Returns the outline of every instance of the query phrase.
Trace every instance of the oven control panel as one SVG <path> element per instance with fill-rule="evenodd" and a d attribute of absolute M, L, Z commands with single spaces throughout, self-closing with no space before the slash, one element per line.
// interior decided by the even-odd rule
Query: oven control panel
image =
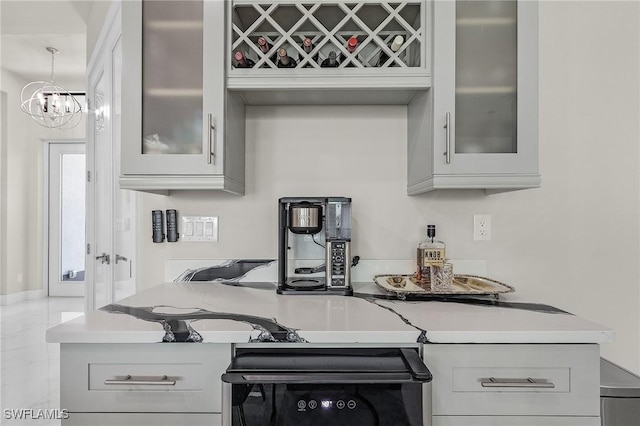
<path fill-rule="evenodd" d="M 318 400 L 312 399 L 307 400 L 303 399 L 298 400 L 297 407 L 299 411 L 303 412 L 303 411 L 319 409 L 322 410 L 329 410 L 333 409 L 342 410 L 347 409 L 352 410 L 356 409 L 358 404 L 355 399 L 348 397 L 343 398 L 345 399 L 339 399 L 335 400 L 331 399 L 322 399 Z"/>
<path fill-rule="evenodd" d="M 281 405 L 276 424 L 302 426 L 312 426 L 324 424 L 335 426 L 343 425 L 374 426 L 380 424 L 377 420 L 379 416 L 372 404 L 360 395 L 346 393 L 342 390 L 334 389 L 323 389 L 321 385 L 318 390 L 304 391 L 300 392 L 292 389 L 288 391 Z M 328 388 L 333 385 L 324 385 Z"/>

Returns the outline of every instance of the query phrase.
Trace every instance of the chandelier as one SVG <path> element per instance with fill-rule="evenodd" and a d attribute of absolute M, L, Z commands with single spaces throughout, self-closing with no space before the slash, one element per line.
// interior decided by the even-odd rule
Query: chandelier
<path fill-rule="evenodd" d="M 79 95 L 79 93 L 72 93 L 55 83 L 54 78 L 54 55 L 60 51 L 52 47 L 46 47 L 46 50 L 51 53 L 51 73 L 49 81 L 34 81 L 29 83 L 24 86 L 21 92 L 21 109 L 40 125 L 52 129 L 70 129 L 76 126 L 81 122 L 83 107 L 74 95 Z"/>

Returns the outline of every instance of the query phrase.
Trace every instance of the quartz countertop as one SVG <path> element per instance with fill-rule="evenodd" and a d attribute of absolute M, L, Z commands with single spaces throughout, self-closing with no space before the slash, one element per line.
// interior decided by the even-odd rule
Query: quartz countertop
<path fill-rule="evenodd" d="M 372 283 L 355 283 L 355 296 L 317 295 L 277 295 L 274 283 L 179 282 L 165 283 L 51 328 L 47 332 L 47 341 L 61 343 L 144 343 L 189 341 L 211 343 L 236 343 L 281 341 L 326 344 L 366 343 L 389 344 L 434 343 L 600 343 L 613 341 L 614 332 L 608 328 L 546 305 L 503 302 L 485 298 L 457 298 L 434 300 L 408 301 L 390 297 Z"/>

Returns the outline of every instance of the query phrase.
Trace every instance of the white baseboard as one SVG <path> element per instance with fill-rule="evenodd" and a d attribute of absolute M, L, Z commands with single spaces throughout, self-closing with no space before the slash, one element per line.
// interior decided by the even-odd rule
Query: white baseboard
<path fill-rule="evenodd" d="M 0 295 L 0 306 L 9 305 L 15 303 L 22 302 L 20 301 L 39 299 L 47 297 L 47 291 L 44 289 L 40 289 L 36 290 L 30 290 L 8 294 L 6 295 Z"/>

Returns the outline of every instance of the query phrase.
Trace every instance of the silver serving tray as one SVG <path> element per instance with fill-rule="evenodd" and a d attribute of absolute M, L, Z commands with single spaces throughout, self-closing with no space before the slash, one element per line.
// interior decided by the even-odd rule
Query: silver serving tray
<path fill-rule="evenodd" d="M 450 291 L 436 291 L 425 289 L 417 285 L 415 275 L 377 275 L 373 278 L 377 286 L 387 291 L 399 294 L 432 295 L 495 295 L 514 292 L 515 288 L 506 284 L 484 277 L 469 275 L 454 275 L 453 285 Z"/>

